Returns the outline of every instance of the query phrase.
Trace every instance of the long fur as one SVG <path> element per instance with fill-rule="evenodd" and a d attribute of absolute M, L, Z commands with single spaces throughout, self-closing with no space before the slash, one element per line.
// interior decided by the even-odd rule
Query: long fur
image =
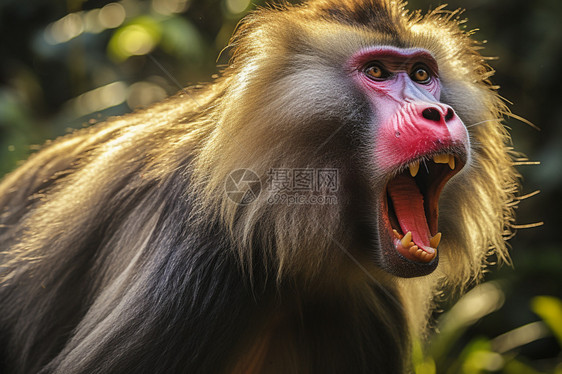
<path fill-rule="evenodd" d="M 316 0 L 304 5 L 259 10 L 243 20 L 232 41 L 232 60 L 219 79 L 204 87 L 185 90 L 152 107 L 81 130 L 50 143 L 0 183 L 0 373 L 216 373 L 220 372 L 313 373 L 407 372 L 411 337 L 425 332 L 434 296 L 444 289 L 463 287 L 479 277 L 489 254 L 508 259 L 504 237 L 510 233 L 517 176 L 512 166 L 508 136 L 500 120 L 506 109 L 488 80 L 492 73 L 469 34 L 460 30 L 458 14 L 438 9 L 426 15 L 406 12 L 401 3 L 379 0 Z M 377 246 L 371 240 L 373 197 L 384 179 L 370 157 L 373 146 L 368 127 L 372 116 L 368 104 L 342 70 L 343 62 L 357 50 L 375 44 L 425 48 L 433 53 L 439 65 L 443 102 L 452 106 L 468 128 L 473 149 L 468 165 L 449 182 L 440 199 L 441 259 L 436 272 L 424 278 L 398 279 L 381 270 L 367 249 Z M 267 203 L 273 192 L 263 188 L 257 200 L 247 205 L 234 204 L 224 192 L 225 181 L 233 169 L 251 169 L 266 187 L 269 170 L 277 168 L 332 168 L 340 171 L 336 205 L 287 205 Z"/>

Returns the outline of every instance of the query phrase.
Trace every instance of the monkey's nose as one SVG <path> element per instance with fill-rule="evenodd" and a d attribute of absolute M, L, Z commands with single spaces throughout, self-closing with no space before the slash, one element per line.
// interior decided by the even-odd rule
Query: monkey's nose
<path fill-rule="evenodd" d="M 455 114 L 452 108 L 448 106 L 437 106 L 425 108 L 422 112 L 422 116 L 426 119 L 430 121 L 441 123 L 441 119 L 444 118 L 445 122 L 449 122 L 450 120 L 454 118 Z"/>

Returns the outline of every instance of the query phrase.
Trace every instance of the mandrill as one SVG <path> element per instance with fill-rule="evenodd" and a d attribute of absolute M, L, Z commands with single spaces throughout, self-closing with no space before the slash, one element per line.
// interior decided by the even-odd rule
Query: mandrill
<path fill-rule="evenodd" d="M 518 183 L 502 118 L 508 111 L 489 80 L 493 73 L 468 33 L 460 29 L 457 13 L 437 9 L 426 14 L 408 12 L 399 0 L 315 0 L 299 5 L 284 5 L 256 11 L 244 19 L 231 41 L 232 60 L 217 80 L 202 87 L 187 89 L 154 106 L 83 129 L 50 143 L 4 179 L 0 186 L 0 372 L 9 374 L 204 373 L 409 373 L 411 339 L 424 335 L 437 293 L 456 287 L 463 288 L 480 275 L 488 254 L 507 259 L 504 235 L 510 232 Z"/>

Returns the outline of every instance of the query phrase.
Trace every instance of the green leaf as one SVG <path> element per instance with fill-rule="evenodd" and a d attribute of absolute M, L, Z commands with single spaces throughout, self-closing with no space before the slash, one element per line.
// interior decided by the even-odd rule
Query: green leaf
<path fill-rule="evenodd" d="M 562 301 L 556 297 L 548 296 L 537 296 L 532 299 L 531 303 L 531 307 L 533 311 L 542 318 L 544 322 L 548 325 L 557 339 L 562 348 Z"/>
<path fill-rule="evenodd" d="M 412 358 L 414 369 L 415 374 L 436 374 L 436 364 L 434 360 L 431 356 L 425 355 L 423 351 L 421 341 L 417 340 L 413 343 Z"/>
<path fill-rule="evenodd" d="M 471 341 L 462 351 L 459 359 L 460 367 L 462 368 L 461 372 L 467 374 L 476 374 L 497 371 L 503 368 L 505 362 L 503 357 L 499 354 L 492 351 L 489 339 L 485 338 L 478 338 Z"/>

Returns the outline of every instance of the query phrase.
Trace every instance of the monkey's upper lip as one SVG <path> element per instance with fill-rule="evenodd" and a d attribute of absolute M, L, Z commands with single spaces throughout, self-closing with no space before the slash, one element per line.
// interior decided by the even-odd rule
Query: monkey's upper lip
<path fill-rule="evenodd" d="M 438 205 L 440 193 L 449 179 L 461 170 L 467 160 L 464 154 L 455 150 L 447 150 L 421 157 L 407 163 L 398 168 L 398 172 L 388 183 L 386 189 L 386 208 L 388 228 L 392 236 L 394 245 L 398 253 L 404 258 L 417 264 L 431 264 L 437 261 L 438 256 L 437 249 L 442 235 L 438 231 Z"/>

